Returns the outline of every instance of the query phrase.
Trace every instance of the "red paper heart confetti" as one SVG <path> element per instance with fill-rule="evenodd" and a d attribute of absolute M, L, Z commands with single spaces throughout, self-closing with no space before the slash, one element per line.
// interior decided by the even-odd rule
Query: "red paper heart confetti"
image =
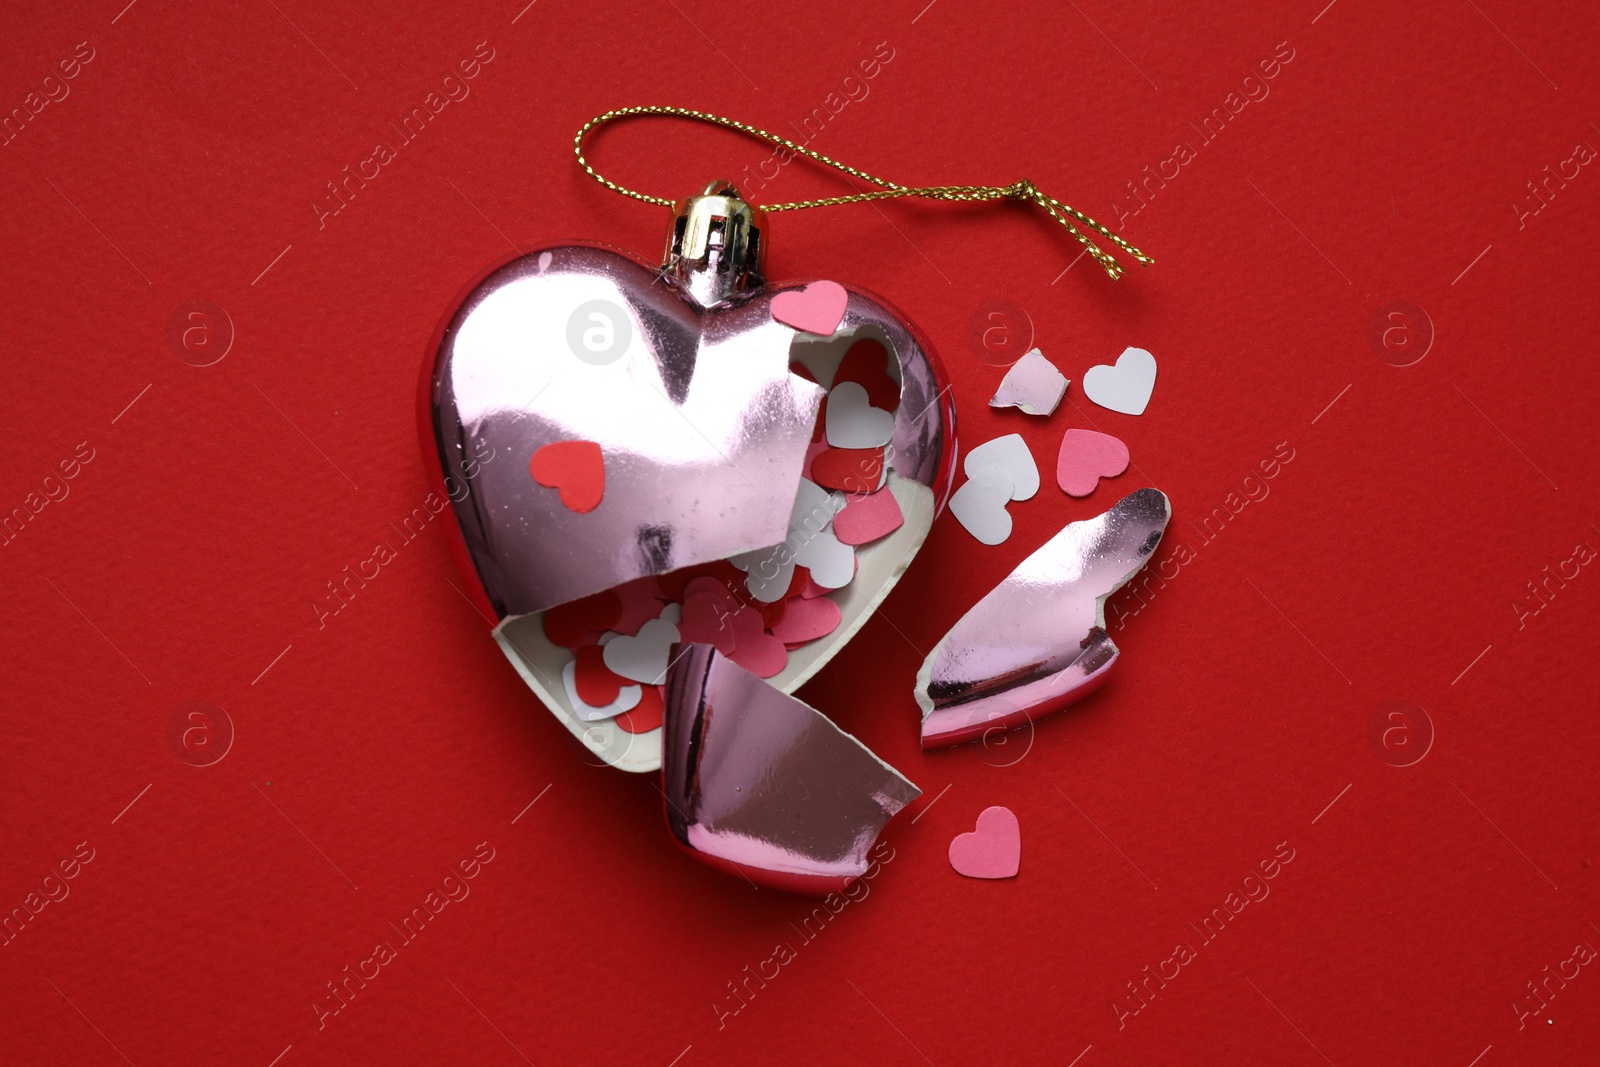
<path fill-rule="evenodd" d="M 602 502 L 605 486 L 605 467 L 600 444 L 590 441 L 564 441 L 541 446 L 530 459 L 530 474 L 539 484 L 559 490 L 561 503 L 571 511 L 581 514 L 591 512 Z"/>
<path fill-rule="evenodd" d="M 969 878 L 984 879 L 1000 879 L 1012 877 L 1018 873 L 1020 862 L 1020 827 L 1016 815 L 1005 806 L 990 806 L 979 815 L 975 831 L 958 835 L 949 846 L 949 862 L 957 872 Z"/>
<path fill-rule="evenodd" d="M 884 450 L 880 448 L 858 449 L 829 448 L 816 456 L 811 465 L 811 479 L 821 486 L 856 494 L 870 493 L 879 488 L 883 481 L 884 469 Z"/>
<path fill-rule="evenodd" d="M 848 292 L 838 283 L 824 280 L 812 283 L 802 289 L 780 292 L 771 299 L 770 308 L 773 319 L 797 330 L 822 336 L 832 335 L 841 323 L 848 303 Z"/>
<path fill-rule="evenodd" d="M 834 377 L 834 385 L 847 381 L 857 383 L 864 387 L 872 407 L 892 412 L 898 408 L 900 401 L 900 386 L 889 374 L 890 358 L 887 350 L 878 340 L 864 339 L 853 344 L 844 357 Z"/>
<path fill-rule="evenodd" d="M 622 687 L 630 683 L 607 667 L 604 661 L 604 646 L 594 645 L 577 649 L 574 684 L 579 697 L 584 703 L 596 708 L 603 708 L 617 699 Z"/>
<path fill-rule="evenodd" d="M 834 517 L 832 526 L 835 534 L 841 542 L 851 545 L 867 544 L 889 534 L 903 525 L 904 517 L 897 500 L 889 489 L 885 488 L 863 496 L 852 497 L 841 512 Z"/>
<path fill-rule="evenodd" d="M 658 728 L 662 725 L 664 716 L 664 702 L 661 686 L 643 686 L 640 701 L 632 710 L 620 714 L 611 720 L 618 728 L 629 734 L 642 734 Z"/>
<path fill-rule="evenodd" d="M 607 590 L 551 609 L 544 615 L 543 626 L 546 637 L 554 644 L 562 647 L 573 648 L 582 643 L 589 631 L 602 631 L 614 628 L 618 623 L 623 604 L 616 590 Z"/>

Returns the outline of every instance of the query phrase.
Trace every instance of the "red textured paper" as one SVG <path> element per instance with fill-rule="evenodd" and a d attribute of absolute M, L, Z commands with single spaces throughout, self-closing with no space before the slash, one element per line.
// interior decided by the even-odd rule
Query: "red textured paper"
<path fill-rule="evenodd" d="M 1574 946 L 1598 947 L 1595 633 L 1600 621 L 1596 492 L 1594 329 L 1600 199 L 1597 24 L 1583 4 L 1142 4 L 818 3 L 744 10 L 706 3 L 225 5 L 109 2 L 14 8 L 0 53 L 5 330 L 3 510 L 24 509 L 0 548 L 6 741 L 0 761 L 0 914 L 13 916 L 0 952 L 0 1062 L 91 1064 L 591 1063 L 1574 1064 L 1591 1062 L 1600 1024 L 1600 975 Z M 426 341 L 463 284 L 513 249 L 582 236 L 656 255 L 665 213 L 603 191 L 572 164 L 571 134 L 597 111 L 644 102 L 701 107 L 808 139 L 819 151 L 905 183 L 1010 182 L 1022 177 L 1123 230 L 1158 262 L 1113 286 L 1059 228 L 1025 206 L 883 203 L 773 216 L 769 264 L 776 278 L 838 277 L 882 294 L 933 338 L 953 379 L 965 443 L 1019 431 L 1047 470 L 1066 427 L 1096 428 L 1127 441 L 1135 466 L 1080 502 L 1045 484 L 999 548 L 980 548 L 945 515 L 884 611 L 802 693 L 926 791 L 885 833 L 887 863 L 836 915 L 692 863 L 669 842 L 654 781 L 598 768 L 522 686 L 462 588 L 417 456 L 414 393 Z M 1153 585 L 1112 612 L 1123 663 L 1090 702 L 1004 744 L 920 754 L 911 685 L 923 655 L 965 609 L 1048 536 L 1144 483 L 1169 492 L 1176 512 Z M 663 121 L 603 131 L 592 147 L 607 175 L 664 196 L 760 169 L 770 152 L 726 132 Z M 1002 373 L 972 316 L 992 300 L 1025 310 L 1036 342 L 1075 384 L 1049 421 L 985 406 Z M 1017 812 L 1028 854 L 1016 880 L 974 883 L 949 870 L 947 847 L 991 803 Z M 1156 353 L 1161 372 L 1147 413 L 1131 419 L 1085 403 L 1081 377 L 1131 344 Z M 849 191 L 843 181 L 795 162 L 750 195 L 766 203 Z M 1209 941 L 1195 930 L 1220 907 L 1226 925 Z"/>

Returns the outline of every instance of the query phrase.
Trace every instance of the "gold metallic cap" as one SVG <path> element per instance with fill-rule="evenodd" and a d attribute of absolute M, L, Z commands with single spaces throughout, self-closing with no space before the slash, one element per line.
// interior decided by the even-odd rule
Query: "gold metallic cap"
<path fill-rule="evenodd" d="M 675 216 L 668 234 L 663 271 L 666 276 L 673 279 L 705 308 L 721 304 L 737 293 L 758 288 L 763 281 L 765 214 L 757 207 L 743 200 L 730 180 L 711 181 L 700 194 L 686 198 L 675 205 Z"/>

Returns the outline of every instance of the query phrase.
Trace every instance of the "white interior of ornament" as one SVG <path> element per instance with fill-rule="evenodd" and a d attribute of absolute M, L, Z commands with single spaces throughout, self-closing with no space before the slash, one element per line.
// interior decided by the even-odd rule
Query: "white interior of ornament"
<path fill-rule="evenodd" d="M 857 575 L 849 585 L 827 594 L 841 607 L 841 622 L 833 632 L 789 652 L 786 668 L 767 682 L 785 693 L 792 693 L 822 668 L 865 624 L 907 568 L 929 532 L 935 515 L 934 492 L 920 483 L 900 478 L 890 469 L 886 488 L 895 496 L 905 522 L 889 535 L 867 545 L 856 546 Z M 662 729 L 632 735 L 609 720 L 590 722 L 580 720 L 567 698 L 561 675 L 563 667 L 575 657 L 571 650 L 551 643 L 544 633 L 543 612 L 507 618 L 494 630 L 495 639 L 525 682 L 582 744 L 608 763 L 628 772 L 645 773 L 660 769 Z M 805 366 L 822 386 L 829 388 L 846 352 L 854 342 L 868 338 L 879 341 L 890 355 L 887 370 L 898 385 L 901 381 L 899 357 L 885 333 L 869 324 L 821 339 L 797 335 L 791 347 L 791 360 Z"/>

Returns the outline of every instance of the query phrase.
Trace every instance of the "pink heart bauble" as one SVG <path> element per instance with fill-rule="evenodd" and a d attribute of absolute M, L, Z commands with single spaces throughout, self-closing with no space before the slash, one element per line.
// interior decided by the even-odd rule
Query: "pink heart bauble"
<path fill-rule="evenodd" d="M 1127 445 L 1115 437 L 1094 431 L 1074 428 L 1065 432 L 1058 456 L 1056 475 L 1060 488 L 1069 495 L 1080 498 L 1092 494 L 1101 478 L 1116 477 L 1125 472 L 1131 462 Z"/>
<path fill-rule="evenodd" d="M 858 631 L 908 567 L 950 492 L 954 469 L 953 408 L 945 376 L 927 344 L 909 323 L 875 297 L 833 281 L 718 290 L 722 275 L 677 276 L 606 246 L 575 244 L 533 250 L 502 265 L 469 290 L 441 324 L 422 383 L 420 410 L 425 458 L 437 498 L 451 502 L 456 520 L 450 536 L 470 594 L 517 673 L 587 750 L 620 769 L 646 773 L 661 766 L 661 730 L 630 732 L 610 720 L 581 719 L 561 681 L 575 645 L 587 639 L 591 612 L 554 628 L 568 648 L 546 636 L 545 612 L 628 583 L 693 567 L 727 566 L 721 562 L 785 542 L 822 399 L 852 347 L 866 339 L 882 346 L 900 392 L 890 441 L 860 490 L 871 491 L 882 476 L 905 521 L 890 533 L 856 549 L 858 576 L 837 598 L 842 617 L 832 631 L 793 650 L 739 618 L 718 646 L 786 694 L 811 677 Z M 574 500 L 593 508 L 577 511 L 560 494 L 529 477 L 532 458 L 554 443 L 588 441 L 603 454 L 603 494 Z M 689 631 L 715 629 L 721 622 L 711 602 L 699 601 L 682 618 Z M 797 617 L 792 626 L 822 627 L 817 615 Z"/>
<path fill-rule="evenodd" d="M 985 879 L 1000 879 L 1012 877 L 1018 873 L 1020 862 L 1020 827 L 1016 815 L 1005 806 L 990 806 L 979 815 L 975 831 L 955 836 L 949 847 L 949 862 L 958 873 L 970 878 Z"/>
<path fill-rule="evenodd" d="M 771 300 L 771 315 L 774 320 L 802 331 L 827 337 L 836 331 L 845 315 L 849 294 L 839 283 L 824 280 L 812 283 L 804 288 L 777 293 Z"/>

